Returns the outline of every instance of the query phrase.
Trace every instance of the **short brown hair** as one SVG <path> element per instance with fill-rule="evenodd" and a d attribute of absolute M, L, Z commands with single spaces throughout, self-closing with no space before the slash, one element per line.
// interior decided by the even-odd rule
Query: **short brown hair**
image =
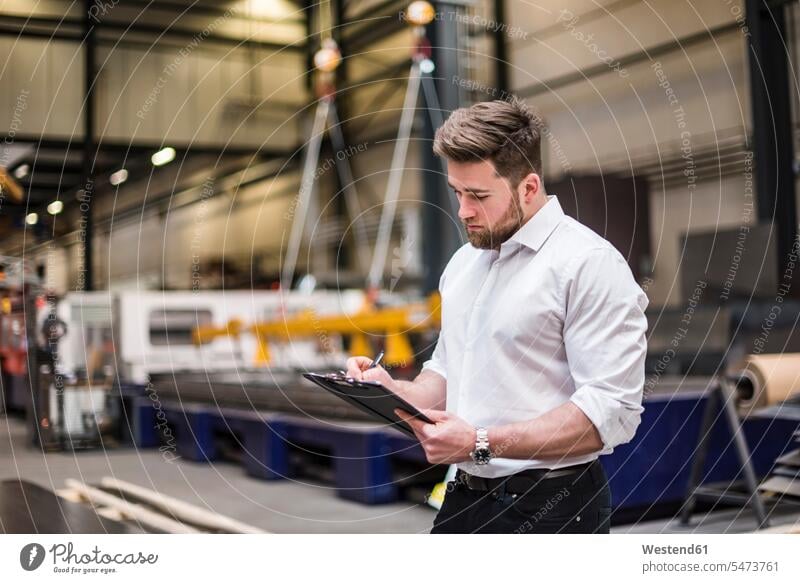
<path fill-rule="evenodd" d="M 541 147 L 542 121 L 520 99 L 511 99 L 477 103 L 469 107 L 455 110 L 436 132 L 433 147 L 435 155 L 457 162 L 466 162 L 490 160 L 501 176 L 509 180 L 515 186 L 532 171 L 542 176 Z"/>

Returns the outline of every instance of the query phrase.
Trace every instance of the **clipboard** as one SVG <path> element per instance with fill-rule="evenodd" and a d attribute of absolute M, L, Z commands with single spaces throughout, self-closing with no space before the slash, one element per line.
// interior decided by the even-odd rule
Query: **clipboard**
<path fill-rule="evenodd" d="M 434 422 L 415 407 L 376 381 L 360 381 L 346 377 L 341 374 L 331 374 L 303 373 L 302 376 L 363 411 L 380 421 L 397 429 L 416 439 L 415 435 L 412 429 L 394 413 L 394 409 L 400 409 L 427 423 Z"/>

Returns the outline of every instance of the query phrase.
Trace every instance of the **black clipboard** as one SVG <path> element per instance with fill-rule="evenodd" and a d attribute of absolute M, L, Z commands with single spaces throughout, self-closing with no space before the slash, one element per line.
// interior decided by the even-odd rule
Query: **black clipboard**
<path fill-rule="evenodd" d="M 394 409 L 400 409 L 427 423 L 434 423 L 415 407 L 376 381 L 360 381 L 346 377 L 340 374 L 303 373 L 302 376 L 382 422 L 416 438 L 411 428 L 394 413 Z"/>

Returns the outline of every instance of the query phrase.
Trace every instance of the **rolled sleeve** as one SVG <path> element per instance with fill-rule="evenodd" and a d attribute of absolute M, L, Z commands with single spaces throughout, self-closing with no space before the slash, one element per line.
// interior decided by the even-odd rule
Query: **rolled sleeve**
<path fill-rule="evenodd" d="M 647 324 L 644 311 L 648 303 L 647 297 L 635 281 L 626 262 L 615 249 L 595 249 L 578 262 L 566 285 L 567 305 L 564 326 L 564 340 L 570 371 L 576 389 L 570 400 L 583 411 L 597 429 L 607 452 L 632 439 L 641 420 Z"/>
<path fill-rule="evenodd" d="M 431 359 L 427 360 L 422 366 L 422 370 L 430 370 L 438 374 L 445 379 L 447 378 L 446 367 L 446 358 L 445 339 L 444 326 L 442 326 L 436 346 L 432 354 Z M 439 285 L 439 293 L 443 295 L 443 290 L 445 278 L 446 269 L 440 278 Z"/>
<path fill-rule="evenodd" d="M 445 350 L 444 335 L 440 334 L 438 341 L 431 358 L 424 363 L 423 362 L 422 370 L 431 370 L 446 379 L 447 378 L 445 362 L 446 364 L 445 355 Z"/>

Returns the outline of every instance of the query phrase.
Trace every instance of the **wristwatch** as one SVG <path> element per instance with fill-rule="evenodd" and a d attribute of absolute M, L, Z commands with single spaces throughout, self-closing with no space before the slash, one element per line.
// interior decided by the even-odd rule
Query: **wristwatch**
<path fill-rule="evenodd" d="M 494 456 L 490 448 L 487 429 L 480 427 L 476 429 L 476 442 L 475 449 L 470 454 L 470 456 L 476 465 L 487 465 Z"/>

